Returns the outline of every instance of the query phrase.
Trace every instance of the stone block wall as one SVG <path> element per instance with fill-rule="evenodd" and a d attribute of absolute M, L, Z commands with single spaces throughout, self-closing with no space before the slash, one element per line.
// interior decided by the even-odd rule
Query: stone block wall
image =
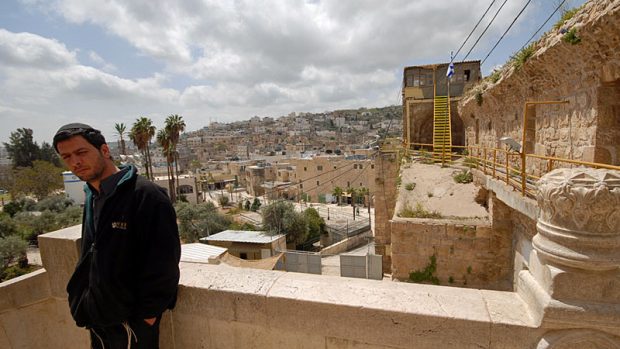
<path fill-rule="evenodd" d="M 375 185 L 377 189 L 374 195 L 375 223 L 375 253 L 383 256 L 383 269 L 384 273 L 391 273 L 391 234 L 390 221 L 394 214 L 394 210 L 396 202 L 397 187 L 396 182 L 399 168 L 398 161 L 400 161 L 396 152 L 381 152 L 376 158 L 375 181 Z"/>
<path fill-rule="evenodd" d="M 416 219 L 395 218 L 391 223 L 392 238 L 392 277 L 401 280 L 408 280 L 410 272 L 423 270 L 430 265 L 430 257 L 435 255 L 436 263 L 436 275 L 441 285 L 502 290 L 512 290 L 512 237 L 510 233 L 502 230 L 494 230 L 489 224 L 477 223 L 463 224 L 463 222 Z"/>
<path fill-rule="evenodd" d="M 503 147 L 498 140 L 501 136 L 509 136 L 521 143 L 523 124 L 524 102 L 566 99 L 569 104 L 557 105 L 539 105 L 529 111 L 525 148 L 527 153 L 587 161 L 620 164 L 617 139 L 620 134 L 620 111 L 618 105 L 620 98 L 620 57 L 617 52 L 620 41 L 620 2 L 616 0 L 595 0 L 587 3 L 564 27 L 568 29 L 576 29 L 581 42 L 576 45 L 561 41 L 563 34 L 554 29 L 540 41 L 533 56 L 526 61 L 520 69 L 507 68 L 496 83 L 484 81 L 467 95 L 459 105 L 459 111 L 465 124 L 467 144 L 491 147 Z M 527 168 L 544 168 L 546 164 L 533 161 Z"/>

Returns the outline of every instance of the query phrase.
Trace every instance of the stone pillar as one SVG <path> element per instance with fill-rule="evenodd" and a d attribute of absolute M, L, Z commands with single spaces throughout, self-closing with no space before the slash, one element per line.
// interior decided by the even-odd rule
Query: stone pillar
<path fill-rule="evenodd" d="M 374 233 L 375 237 L 375 253 L 383 256 L 382 261 L 384 273 L 391 273 L 391 232 L 390 221 L 393 217 L 397 190 L 396 180 L 398 176 L 398 154 L 395 152 L 387 152 L 383 151 L 376 157 L 375 164 L 375 191 L 374 195 L 375 229 Z"/>
<path fill-rule="evenodd" d="M 540 213 L 537 223 L 537 233 L 533 239 L 533 249 L 530 259 L 530 269 L 520 273 L 518 291 L 531 306 L 532 314 L 545 332 L 538 345 L 538 349 L 593 348 L 620 348 L 620 172 L 594 169 L 575 168 L 571 169 L 559 169 L 546 174 L 538 183 L 539 189 L 537 197 Z"/>

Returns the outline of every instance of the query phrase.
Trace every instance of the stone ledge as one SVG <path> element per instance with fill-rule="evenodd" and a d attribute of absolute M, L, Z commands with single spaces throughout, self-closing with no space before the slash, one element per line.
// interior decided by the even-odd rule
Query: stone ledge
<path fill-rule="evenodd" d="M 45 300 L 49 298 L 51 294 L 49 282 L 49 275 L 45 269 L 40 269 L 35 271 L 7 281 L 0 283 L 0 313 L 34 304 Z"/>
<path fill-rule="evenodd" d="M 539 211 L 537 202 L 527 197 L 523 197 L 522 194 L 514 190 L 515 189 L 504 182 L 484 174 L 480 171 L 472 168 L 472 172 L 476 178 L 480 180 L 481 184 L 488 190 L 494 192 L 497 198 L 513 209 L 536 221 L 538 217 Z"/>
<path fill-rule="evenodd" d="M 312 334 L 313 338 L 339 338 L 351 343 L 364 343 L 373 347 L 385 346 L 399 348 L 410 347 L 414 337 L 418 347 L 467 348 L 489 348 L 491 342 L 503 343 L 505 348 L 521 348 L 507 343 L 528 343 L 536 334 L 527 306 L 516 293 L 488 291 L 426 285 L 374 281 L 339 277 L 234 268 L 222 265 L 214 265 L 181 263 L 181 276 L 179 300 L 173 316 L 191 317 L 196 321 L 205 321 L 212 330 L 190 334 L 199 343 L 205 341 L 217 341 L 217 337 L 208 339 L 207 335 L 218 337 L 214 332 L 216 323 L 227 322 L 243 327 L 258 327 L 270 333 L 282 332 L 303 335 Z M 508 329 L 517 336 L 504 333 Z"/>

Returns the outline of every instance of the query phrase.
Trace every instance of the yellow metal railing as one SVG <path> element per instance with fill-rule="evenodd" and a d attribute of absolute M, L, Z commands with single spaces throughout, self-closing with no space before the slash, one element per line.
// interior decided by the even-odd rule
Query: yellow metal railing
<path fill-rule="evenodd" d="M 583 167 L 616 170 L 620 171 L 620 166 L 538 155 L 534 154 L 525 154 L 498 148 L 490 148 L 479 146 L 452 146 L 451 159 L 456 160 L 460 158 L 464 159 L 462 165 L 481 170 L 484 174 L 503 181 L 521 192 L 523 196 L 535 197 L 536 191 L 535 182 L 545 174 L 557 168 Z M 423 159 L 428 158 L 428 163 L 432 163 L 432 155 L 433 144 L 411 143 L 411 149 L 406 150 L 409 155 L 416 155 Z"/>

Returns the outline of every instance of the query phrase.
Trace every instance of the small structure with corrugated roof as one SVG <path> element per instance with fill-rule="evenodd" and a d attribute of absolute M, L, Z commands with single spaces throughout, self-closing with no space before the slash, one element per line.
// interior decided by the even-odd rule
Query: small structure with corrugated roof
<path fill-rule="evenodd" d="M 219 233 L 199 239 L 202 243 L 227 248 L 230 254 L 242 259 L 255 260 L 273 256 L 278 252 L 286 251 L 286 238 L 284 234 L 277 234 L 273 235 L 263 231 L 252 231 L 230 230 L 226 230 Z"/>

